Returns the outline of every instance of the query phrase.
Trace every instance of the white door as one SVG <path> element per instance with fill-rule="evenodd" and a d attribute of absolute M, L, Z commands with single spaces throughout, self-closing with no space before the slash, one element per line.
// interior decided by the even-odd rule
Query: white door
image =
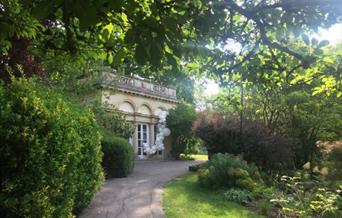
<path fill-rule="evenodd" d="M 149 143 L 149 129 L 147 124 L 138 124 L 138 156 L 143 157 L 146 155 L 146 154 L 143 149 L 143 144 L 145 143 Z"/>

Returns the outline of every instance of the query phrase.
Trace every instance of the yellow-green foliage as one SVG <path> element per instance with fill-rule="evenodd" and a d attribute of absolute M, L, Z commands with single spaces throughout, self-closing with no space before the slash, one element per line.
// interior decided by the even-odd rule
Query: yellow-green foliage
<path fill-rule="evenodd" d="M 0 136 L 1 140 L 0 155 L 1 187 L 0 198 L 1 202 L 0 213 L 2 217 L 69 217 L 89 203 L 104 178 L 101 163 L 102 153 L 100 149 L 100 133 L 93 114 L 64 99 L 61 95 L 55 93 L 50 89 L 27 79 L 16 79 L 10 85 L 0 85 Z"/>
<path fill-rule="evenodd" d="M 215 155 L 200 169 L 199 180 L 201 186 L 209 188 L 237 188 L 246 189 L 251 191 L 261 182 L 261 178 L 257 168 L 253 165 L 249 165 L 239 157 L 228 154 L 219 154 L 221 153 Z"/>

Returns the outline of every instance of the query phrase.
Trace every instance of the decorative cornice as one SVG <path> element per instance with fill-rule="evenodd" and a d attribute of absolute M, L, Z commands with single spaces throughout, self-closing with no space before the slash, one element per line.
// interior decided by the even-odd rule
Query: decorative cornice
<path fill-rule="evenodd" d="M 133 95 L 140 96 L 152 99 L 154 99 L 162 101 L 171 103 L 175 103 L 176 104 L 180 102 L 177 99 L 169 98 L 157 95 L 152 95 L 154 94 L 147 93 L 140 91 L 141 92 L 130 89 L 128 89 L 121 87 L 119 87 L 119 88 L 112 85 L 104 84 L 100 84 L 101 88 L 107 88 L 113 90 L 119 91 L 120 92 L 127 93 Z"/>
<path fill-rule="evenodd" d="M 107 68 L 108 72 L 104 70 L 101 74 L 100 80 L 96 83 L 101 87 L 104 87 L 118 90 L 123 92 L 146 97 L 174 103 L 178 103 L 179 102 L 177 98 L 176 92 L 177 92 L 175 87 L 167 86 L 160 85 L 148 80 L 141 78 L 130 77 L 119 75 Z"/>

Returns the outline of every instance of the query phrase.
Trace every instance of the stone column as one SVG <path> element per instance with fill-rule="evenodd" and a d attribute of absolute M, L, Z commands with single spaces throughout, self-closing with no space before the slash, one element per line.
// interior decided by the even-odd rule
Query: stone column
<path fill-rule="evenodd" d="M 149 136 L 150 138 L 150 142 L 149 140 L 150 145 L 154 145 L 155 142 L 154 133 L 155 135 L 154 130 L 154 125 L 155 124 L 151 123 L 149 125 L 150 132 Z"/>
<path fill-rule="evenodd" d="M 135 155 L 137 155 L 138 151 L 138 123 L 135 122 L 134 125 L 135 130 L 133 136 L 133 147 Z"/>

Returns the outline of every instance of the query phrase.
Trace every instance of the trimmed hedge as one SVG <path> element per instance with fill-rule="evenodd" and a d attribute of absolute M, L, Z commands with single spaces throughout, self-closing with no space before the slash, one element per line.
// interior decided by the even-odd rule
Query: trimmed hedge
<path fill-rule="evenodd" d="M 102 144 L 103 158 L 102 165 L 105 170 L 106 178 L 125 177 L 129 175 L 133 171 L 134 163 L 134 151 L 132 145 L 130 145 L 126 139 L 119 137 L 115 136 L 108 131 L 104 130 L 104 136 L 101 143 Z"/>
<path fill-rule="evenodd" d="M 0 213 L 2 217 L 70 217 L 88 204 L 103 181 L 103 171 L 101 166 L 100 131 L 93 114 L 64 99 L 62 95 L 57 94 L 47 87 L 38 84 L 31 80 L 17 79 L 8 85 L 0 84 L 0 170 L 1 174 Z"/>

